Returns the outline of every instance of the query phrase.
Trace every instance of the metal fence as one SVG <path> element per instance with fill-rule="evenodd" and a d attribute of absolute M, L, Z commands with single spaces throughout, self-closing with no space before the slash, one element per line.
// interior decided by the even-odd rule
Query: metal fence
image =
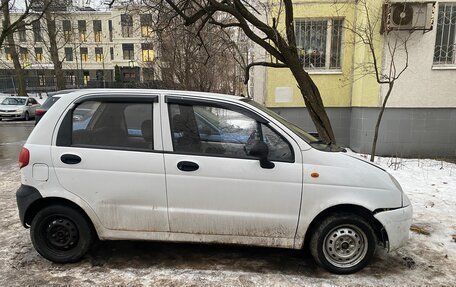
<path fill-rule="evenodd" d="M 163 89 L 172 87 L 166 87 L 162 81 L 134 82 L 118 82 L 98 80 L 87 81 L 70 78 L 66 80 L 66 89 L 73 89 L 96 88 L 158 88 Z M 57 91 L 55 77 L 51 76 L 26 76 L 25 79 L 27 93 L 43 93 Z M 17 94 L 18 81 L 16 76 L 0 76 L 0 93 Z"/>

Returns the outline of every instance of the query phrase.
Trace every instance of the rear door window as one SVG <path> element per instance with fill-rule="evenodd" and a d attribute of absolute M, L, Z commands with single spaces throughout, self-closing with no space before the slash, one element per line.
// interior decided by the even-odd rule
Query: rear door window
<path fill-rule="evenodd" d="M 71 145 L 77 147 L 88 147 L 110 149 L 143 150 L 153 150 L 153 125 L 152 123 L 153 103 L 115 103 L 95 101 L 88 101 L 80 104 L 73 110 L 72 117 L 72 124 Z"/>

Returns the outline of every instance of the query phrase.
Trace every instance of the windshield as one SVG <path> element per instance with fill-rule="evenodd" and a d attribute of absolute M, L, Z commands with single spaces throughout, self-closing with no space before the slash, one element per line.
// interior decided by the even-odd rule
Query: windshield
<path fill-rule="evenodd" d="M 259 109 L 275 119 L 285 126 L 297 135 L 302 139 L 313 147 L 319 150 L 326 151 L 345 151 L 342 147 L 335 145 L 329 145 L 311 135 L 302 129 L 279 115 L 273 111 L 256 102 L 248 98 L 246 98 L 241 100 Z"/>
<path fill-rule="evenodd" d="M 2 105 L 25 105 L 26 99 L 22 98 L 11 98 L 11 97 L 3 100 Z"/>

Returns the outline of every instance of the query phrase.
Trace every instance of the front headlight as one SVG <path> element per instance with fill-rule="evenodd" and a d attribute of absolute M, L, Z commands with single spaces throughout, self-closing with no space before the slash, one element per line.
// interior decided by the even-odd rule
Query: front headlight
<path fill-rule="evenodd" d="M 402 193 L 403 191 L 403 190 L 400 184 L 392 175 L 388 173 L 388 174 L 390 177 L 392 181 L 399 191 L 400 190 Z"/>
<path fill-rule="evenodd" d="M 402 206 L 405 207 L 411 205 L 411 203 L 408 197 L 405 193 L 402 193 Z"/>

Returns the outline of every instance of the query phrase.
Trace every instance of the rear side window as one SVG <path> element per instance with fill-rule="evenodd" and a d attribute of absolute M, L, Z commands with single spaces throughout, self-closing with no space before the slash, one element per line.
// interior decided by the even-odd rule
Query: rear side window
<path fill-rule="evenodd" d="M 145 151 L 153 150 L 153 127 L 152 123 L 153 103 L 129 103 L 90 101 L 79 104 L 72 112 L 71 123 L 71 146 L 78 147 L 100 148 L 107 149 L 119 149 Z"/>

